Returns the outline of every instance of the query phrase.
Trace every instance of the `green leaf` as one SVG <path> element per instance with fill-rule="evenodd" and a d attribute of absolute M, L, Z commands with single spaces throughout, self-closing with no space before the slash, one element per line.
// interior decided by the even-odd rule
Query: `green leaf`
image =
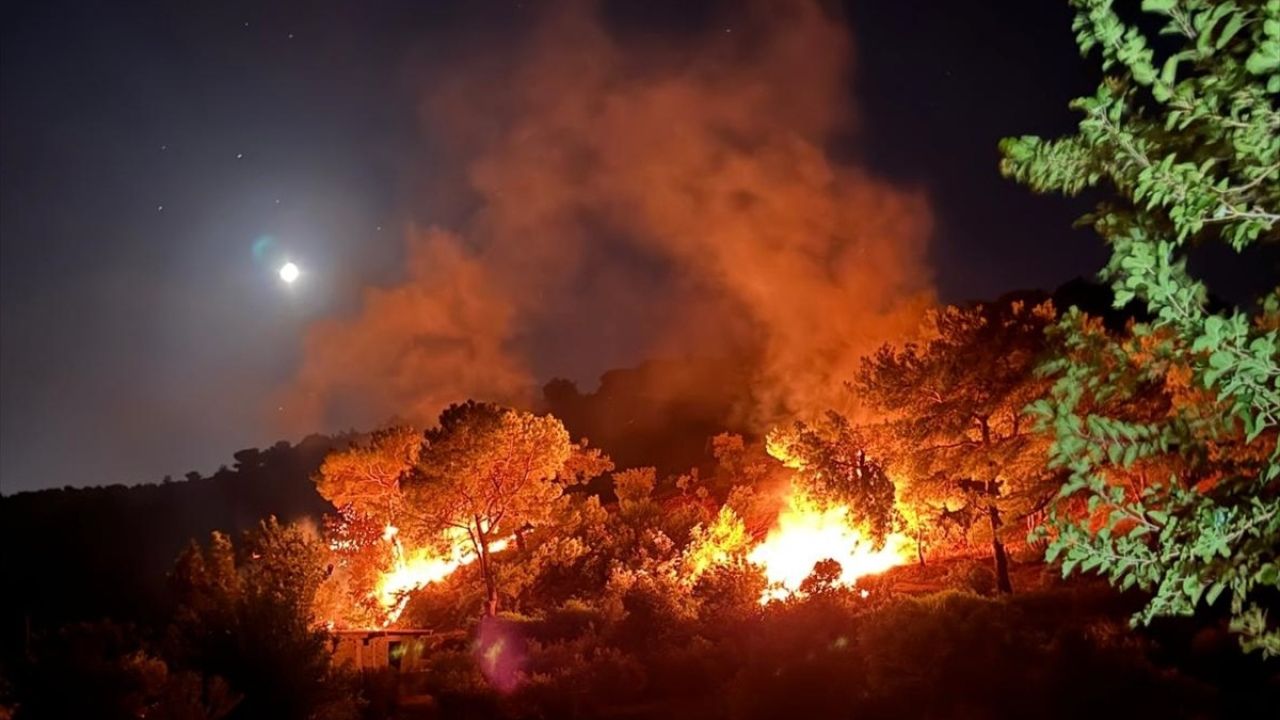
<path fill-rule="evenodd" d="M 1247 59 L 1245 65 L 1247 71 L 1252 74 L 1259 75 L 1270 73 L 1280 67 L 1280 42 L 1266 42 L 1257 48 Z"/>
<path fill-rule="evenodd" d="M 1222 581 L 1217 581 L 1210 586 L 1205 596 L 1205 600 L 1207 604 L 1212 605 L 1225 588 L 1225 583 Z"/>
<path fill-rule="evenodd" d="M 1244 17 L 1242 13 L 1236 12 L 1230 16 L 1219 35 L 1215 44 L 1215 48 L 1219 50 L 1226 46 L 1243 26 L 1244 22 Z"/>
<path fill-rule="evenodd" d="M 1164 64 L 1160 76 L 1161 82 L 1167 85 L 1173 85 L 1176 79 L 1177 66 L 1181 59 L 1179 56 L 1175 55 L 1168 58 Z"/>
<path fill-rule="evenodd" d="M 1126 469 L 1131 467 L 1137 458 L 1139 449 L 1137 445 L 1131 444 L 1125 449 L 1123 457 L 1122 464 Z"/>

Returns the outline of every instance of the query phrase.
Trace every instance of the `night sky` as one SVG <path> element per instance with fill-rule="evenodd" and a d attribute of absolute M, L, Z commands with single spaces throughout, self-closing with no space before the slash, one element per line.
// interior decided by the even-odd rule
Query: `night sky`
<path fill-rule="evenodd" d="M 504 56 L 532 27 L 542 4 L 531 2 L 139 2 L 48 1 L 5 4 L 3 15 L 0 174 L 0 383 L 0 479 L 5 493 L 50 486 L 140 482 L 213 469 L 239 447 L 268 445 L 281 437 L 266 418 L 267 403 L 296 370 L 307 324 L 351 310 L 363 287 L 393 282 L 402 270 L 403 230 L 411 224 L 450 223 L 463 210 L 422 191 L 457 173 L 421 105 L 424 89 L 469 65 Z M 831 142 L 829 154 L 927 196 L 934 215 L 928 253 L 937 293 L 945 301 L 985 298 L 1016 288 L 1049 288 L 1100 268 L 1105 251 L 1087 232 L 1070 229 L 1082 203 L 1035 195 L 998 177 L 996 142 L 1009 133 L 1067 133 L 1075 122 L 1065 104 L 1093 87 L 1089 66 L 1076 55 L 1066 3 L 1056 0 L 967 3 L 864 0 L 842 9 L 854 46 L 849 130 Z M 737 4 L 616 3 L 604 7 L 607 28 L 630 42 L 657 39 L 687 47 L 722 40 L 735 29 Z M 572 375 L 585 387 L 619 359 L 615 348 L 560 364 L 554 353 L 537 359 L 540 372 Z M 301 281 L 286 287 L 275 272 L 287 258 L 303 267 Z"/>

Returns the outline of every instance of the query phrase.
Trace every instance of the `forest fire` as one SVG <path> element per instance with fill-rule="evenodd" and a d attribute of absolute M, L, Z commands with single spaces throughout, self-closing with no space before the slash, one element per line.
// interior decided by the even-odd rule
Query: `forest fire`
<path fill-rule="evenodd" d="M 446 578 L 459 568 L 474 562 L 477 557 L 464 533 L 458 529 L 450 535 L 448 550 L 444 552 L 434 552 L 429 548 L 421 548 L 406 552 L 399 536 L 399 529 L 393 525 L 386 525 L 382 538 L 392 547 L 392 567 L 380 574 L 373 594 L 384 612 L 383 627 L 388 626 L 398 620 L 409 600 L 411 592 Z M 506 548 L 508 541 L 504 539 L 491 542 L 490 551 L 497 552 Z"/>
<path fill-rule="evenodd" d="M 825 506 L 799 492 L 792 492 L 779 516 L 776 527 L 748 555 L 748 561 L 762 568 L 770 584 L 760 598 L 761 605 L 802 593 L 802 584 L 813 573 L 815 564 L 824 560 L 833 560 L 840 565 L 840 573 L 833 584 L 844 587 L 852 587 L 860 577 L 879 573 L 909 561 L 908 538 L 898 533 L 889 534 L 883 547 L 877 549 L 871 539 L 849 522 L 849 507 L 841 505 Z"/>

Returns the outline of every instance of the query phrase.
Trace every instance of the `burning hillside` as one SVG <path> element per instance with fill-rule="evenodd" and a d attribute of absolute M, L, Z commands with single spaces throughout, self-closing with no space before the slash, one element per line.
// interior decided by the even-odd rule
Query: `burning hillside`
<path fill-rule="evenodd" d="M 861 577 L 877 574 L 911 560 L 910 539 L 900 534 L 891 535 L 883 546 L 877 547 L 863 530 L 850 523 L 848 507 L 824 505 L 795 492 L 786 498 L 784 508 L 766 537 L 753 544 L 746 556 L 746 561 L 762 572 L 768 584 L 759 601 L 765 603 L 805 595 L 808 591 L 806 583 L 823 561 L 837 563 L 838 572 L 821 580 L 832 587 L 853 588 Z M 365 598 L 354 598 L 354 605 L 377 607 L 375 625 L 379 627 L 396 626 L 413 593 L 431 584 L 447 582 L 457 570 L 475 562 L 478 556 L 464 533 L 450 532 L 445 551 L 428 548 L 405 548 L 394 526 L 388 526 L 382 538 L 390 550 L 387 565 L 378 571 L 372 587 Z M 339 608 L 329 608 L 335 616 L 319 618 L 328 627 L 351 627 L 351 613 Z M 511 543 L 504 539 L 490 545 L 491 553 L 506 550 Z M 731 552 L 715 554 L 721 564 L 734 558 Z M 339 549 L 343 541 L 334 538 L 330 548 Z"/>

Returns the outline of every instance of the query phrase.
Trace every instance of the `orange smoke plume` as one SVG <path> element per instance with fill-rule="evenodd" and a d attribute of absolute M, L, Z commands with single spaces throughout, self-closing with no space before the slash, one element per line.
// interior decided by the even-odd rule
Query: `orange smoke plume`
<path fill-rule="evenodd" d="M 409 238 L 410 269 L 401 285 L 369 290 L 357 315 L 316 325 L 308 337 L 304 362 L 291 392 L 307 419 L 330 425 L 393 415 L 428 421 L 446 403 L 468 397 L 516 399 L 538 378 L 585 362 L 597 372 L 653 354 L 719 354 L 743 358 L 752 381 L 750 416 L 762 423 L 792 412 L 830 406 L 862 354 L 915 326 L 919 311 L 932 297 L 924 253 L 931 223 L 925 198 L 831 159 L 826 147 L 852 122 L 848 91 L 851 50 L 846 26 L 810 3 L 759 3 L 733 33 L 697 39 L 697 47 L 643 47 L 577 3 L 549 12 L 497 81 L 467 66 L 431 92 L 423 112 L 432 134 L 460 155 L 474 210 L 457 235 L 435 232 Z"/>

